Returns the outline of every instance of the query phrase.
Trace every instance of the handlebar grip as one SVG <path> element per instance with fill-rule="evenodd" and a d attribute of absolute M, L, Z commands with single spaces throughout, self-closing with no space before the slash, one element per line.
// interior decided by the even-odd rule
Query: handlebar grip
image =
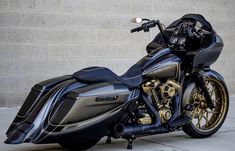
<path fill-rule="evenodd" d="M 131 33 L 135 32 L 139 32 L 139 31 L 143 30 L 143 27 L 141 26 L 130 30 Z"/>

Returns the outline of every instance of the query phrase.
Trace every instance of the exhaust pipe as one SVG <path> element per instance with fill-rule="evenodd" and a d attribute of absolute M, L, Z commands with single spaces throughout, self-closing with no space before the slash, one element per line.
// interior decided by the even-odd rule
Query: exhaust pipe
<path fill-rule="evenodd" d="M 113 131 L 115 131 L 115 135 L 118 139 L 119 137 L 126 138 L 127 138 L 140 135 L 138 136 L 150 135 L 164 133 L 168 133 L 170 130 L 165 127 L 156 127 L 155 124 L 147 125 L 128 126 L 126 128 L 122 123 L 121 125 L 120 123 L 115 126 L 116 129 Z"/>
<path fill-rule="evenodd" d="M 147 98 L 146 96 L 142 95 L 141 96 L 141 97 L 144 102 L 149 110 L 151 111 L 155 118 L 155 123 L 151 124 L 141 125 L 131 126 L 127 126 L 127 127 L 120 123 L 116 124 L 114 128 L 114 131 L 116 135 L 116 137 L 128 137 L 134 135 L 138 135 L 153 134 L 160 133 L 169 132 L 169 130 L 165 128 L 158 128 L 161 124 L 161 122 L 160 117 L 158 112 L 153 106 Z"/>
<path fill-rule="evenodd" d="M 125 126 L 123 124 L 119 123 L 115 125 L 114 128 L 115 137 L 119 138 L 119 137 L 123 136 L 125 130 Z"/>

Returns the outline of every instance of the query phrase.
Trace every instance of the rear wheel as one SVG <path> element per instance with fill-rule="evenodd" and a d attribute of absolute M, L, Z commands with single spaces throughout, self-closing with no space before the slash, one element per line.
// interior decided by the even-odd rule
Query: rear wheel
<path fill-rule="evenodd" d="M 100 138 L 98 139 L 97 139 L 86 141 L 77 142 L 73 142 L 59 143 L 59 144 L 65 148 L 69 149 L 67 150 L 76 151 L 80 151 L 88 149 L 94 146 L 99 142 Z"/>
<path fill-rule="evenodd" d="M 211 110 L 207 105 L 204 95 L 200 91 L 196 86 L 192 92 L 190 102 L 193 106 L 193 110 L 192 111 L 188 111 L 185 113 L 191 117 L 191 121 L 182 128 L 184 132 L 192 137 L 197 138 L 203 138 L 208 137 L 212 135 L 219 130 L 219 129 L 222 125 L 226 117 L 228 111 L 229 103 L 229 98 L 227 89 L 224 83 L 212 78 L 207 78 L 206 81 L 206 85 L 209 93 L 212 99 L 213 105 L 214 103 L 215 108 Z"/>

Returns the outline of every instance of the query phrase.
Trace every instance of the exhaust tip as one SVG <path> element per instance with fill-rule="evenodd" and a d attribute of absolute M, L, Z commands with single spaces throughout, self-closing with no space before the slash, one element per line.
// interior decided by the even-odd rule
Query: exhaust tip
<path fill-rule="evenodd" d="M 119 123 L 120 124 L 116 124 L 114 128 L 115 133 L 117 137 L 123 136 L 122 135 L 124 132 L 125 126 L 123 124 Z"/>

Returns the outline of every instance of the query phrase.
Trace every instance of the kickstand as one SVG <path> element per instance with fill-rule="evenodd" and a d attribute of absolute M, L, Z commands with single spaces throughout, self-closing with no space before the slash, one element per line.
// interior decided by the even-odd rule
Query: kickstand
<path fill-rule="evenodd" d="M 128 149 L 132 149 L 132 145 L 133 139 L 131 138 L 126 140 L 128 140 L 127 150 Z"/>
<path fill-rule="evenodd" d="M 111 138 L 112 137 L 108 136 L 107 135 L 106 144 L 111 144 Z"/>

